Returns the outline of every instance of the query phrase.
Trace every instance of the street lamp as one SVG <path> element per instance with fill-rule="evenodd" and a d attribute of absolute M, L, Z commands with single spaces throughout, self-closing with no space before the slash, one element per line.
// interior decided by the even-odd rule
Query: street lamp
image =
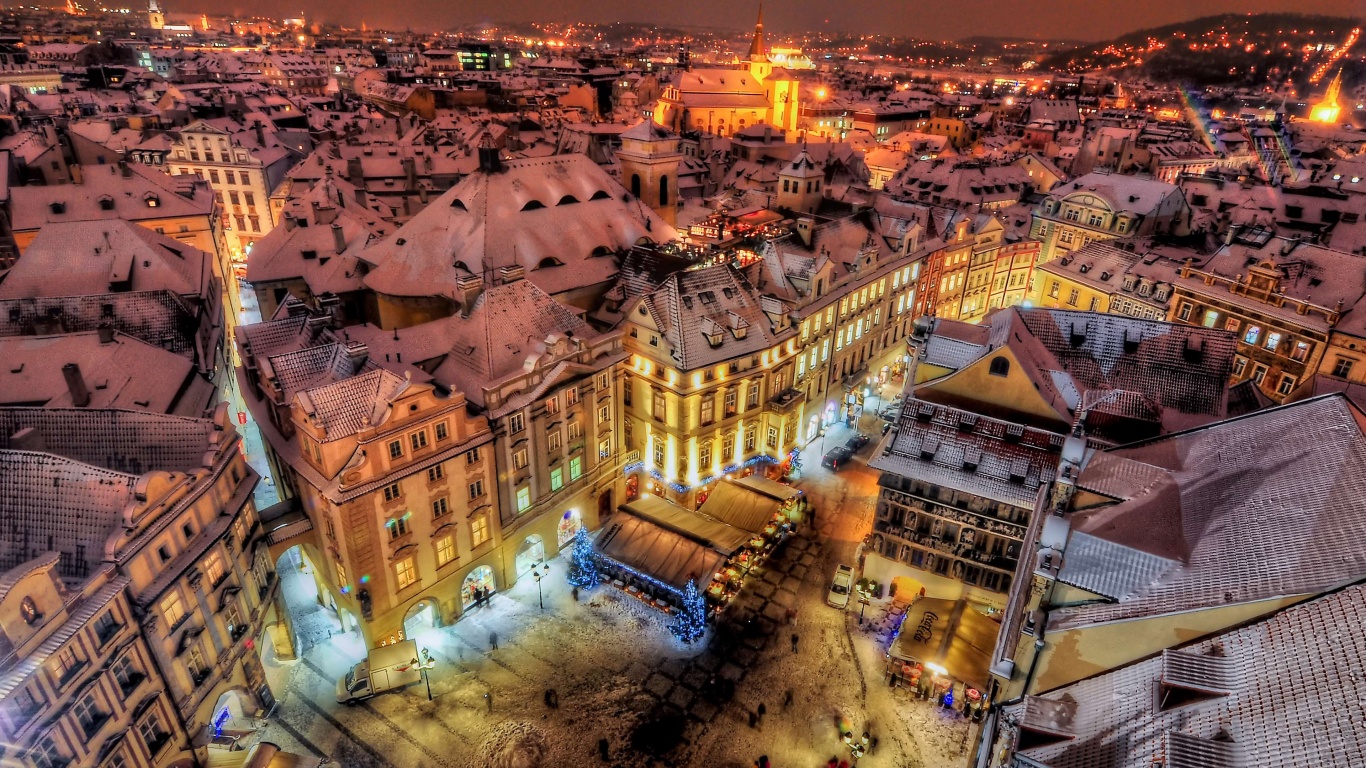
<path fill-rule="evenodd" d="M 543 591 L 542 582 L 544 578 L 548 577 L 550 567 L 548 563 L 542 563 L 542 570 L 533 570 L 533 575 L 538 587 L 538 601 L 541 609 L 544 610 Z"/>

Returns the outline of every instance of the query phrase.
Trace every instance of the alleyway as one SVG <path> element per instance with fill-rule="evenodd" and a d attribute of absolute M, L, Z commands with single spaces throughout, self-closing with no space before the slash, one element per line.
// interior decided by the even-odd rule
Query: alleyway
<path fill-rule="evenodd" d="M 820 768 L 833 755 L 850 756 L 838 735 L 838 724 L 878 737 L 877 750 L 860 761 L 861 766 L 937 766 L 966 764 L 967 723 L 884 685 L 882 662 L 889 637 L 878 629 L 879 605 L 867 607 L 866 632 L 859 627 L 857 599 L 843 612 L 824 603 L 829 580 L 837 563 L 857 564 L 859 545 L 872 523 L 877 477 L 864 463 L 876 440 L 838 475 L 821 468 L 814 450 L 803 461 L 802 486 L 818 508 L 815 529 L 803 526 L 752 580 L 700 649 L 682 647 L 668 634 L 665 617 L 606 586 L 574 602 L 564 581 L 563 562 L 556 560 L 544 588 L 545 610 L 539 608 L 537 585 L 528 578 L 451 627 L 430 629 L 414 638 L 438 660 L 430 678 L 432 702 L 423 683 L 346 708 L 334 702 L 334 682 L 364 653 L 355 635 L 341 632 L 331 612 L 318 606 L 310 577 L 286 561 L 281 580 L 305 650 L 301 661 L 266 660 L 280 704 L 263 737 L 300 752 L 330 757 L 346 766 L 649 766 L 653 765 L 748 768 L 764 753 L 776 768 Z M 749 714 L 763 704 L 768 712 L 755 730 L 749 727 Z M 828 445 L 841 444 L 851 431 L 840 426 L 828 435 Z M 559 709 L 547 708 L 543 694 L 553 687 L 559 698 Z M 609 742 L 610 762 L 599 762 L 598 740 Z M 868 416 L 863 425 L 876 438 L 879 423 Z M 498 633 L 499 650 L 489 651 L 490 631 Z M 782 704 L 787 690 L 794 694 L 790 708 Z M 798 635 L 798 654 L 791 651 L 792 634 Z M 788 625 L 788 609 L 796 609 L 795 624 Z M 646 750 L 662 749 L 659 759 Z"/>

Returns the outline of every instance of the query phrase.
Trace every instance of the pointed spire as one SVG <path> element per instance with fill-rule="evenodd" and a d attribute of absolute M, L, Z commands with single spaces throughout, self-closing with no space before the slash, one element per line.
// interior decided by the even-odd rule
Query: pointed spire
<path fill-rule="evenodd" d="M 748 56 L 748 60 L 753 61 L 759 61 L 766 60 L 766 56 L 765 51 L 766 47 L 764 35 L 762 16 L 763 7 L 760 1 L 757 21 L 754 34 Z"/>

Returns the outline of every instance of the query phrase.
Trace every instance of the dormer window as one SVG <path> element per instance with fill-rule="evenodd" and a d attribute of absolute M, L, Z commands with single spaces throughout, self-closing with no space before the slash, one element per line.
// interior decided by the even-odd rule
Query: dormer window
<path fill-rule="evenodd" d="M 35 602 L 30 596 L 25 596 L 21 602 L 20 607 L 20 616 L 27 625 L 33 625 L 42 619 L 42 615 L 38 610 Z"/>
<path fill-rule="evenodd" d="M 104 195 L 99 197 L 98 201 L 100 209 L 105 211 L 109 211 L 115 209 L 115 200 L 110 196 Z"/>
<path fill-rule="evenodd" d="M 150 208 L 157 208 L 160 204 L 159 197 L 154 194 L 149 194 L 144 199 L 146 206 Z"/>
<path fill-rule="evenodd" d="M 50 209 L 53 214 L 64 214 L 66 206 L 64 202 L 54 202 L 50 204 Z"/>

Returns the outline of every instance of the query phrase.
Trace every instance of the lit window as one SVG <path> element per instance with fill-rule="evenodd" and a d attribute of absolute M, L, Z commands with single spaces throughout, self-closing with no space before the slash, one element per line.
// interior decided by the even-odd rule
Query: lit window
<path fill-rule="evenodd" d="M 178 592 L 172 591 L 160 604 L 161 612 L 168 626 L 173 627 L 177 625 L 186 614 L 180 596 Z"/>
<path fill-rule="evenodd" d="M 470 522 L 471 542 L 471 547 L 477 547 L 489 540 L 488 519 L 486 515 L 481 515 Z"/>
<path fill-rule="evenodd" d="M 519 513 L 527 510 L 531 506 L 530 487 L 524 486 L 517 490 L 516 497 L 516 506 Z"/>
<path fill-rule="evenodd" d="M 438 567 L 443 566 L 456 558 L 456 549 L 453 535 L 447 535 L 437 540 L 436 545 L 436 558 Z"/>
<path fill-rule="evenodd" d="M 417 578 L 415 565 L 413 557 L 407 557 L 395 563 L 394 567 L 396 579 L 396 585 L 397 589 L 402 590 L 416 582 Z"/>
<path fill-rule="evenodd" d="M 555 467 L 550 474 L 550 487 L 552 492 L 560 490 L 563 486 L 563 469 L 560 467 Z"/>
<path fill-rule="evenodd" d="M 570 459 L 569 468 L 570 466 L 570 480 L 574 481 L 578 479 L 582 476 L 582 456 L 575 456 Z"/>
<path fill-rule="evenodd" d="M 1256 344 L 1260 338 L 1261 332 L 1261 327 L 1254 325 L 1248 327 L 1244 335 L 1244 342 L 1247 344 Z"/>

